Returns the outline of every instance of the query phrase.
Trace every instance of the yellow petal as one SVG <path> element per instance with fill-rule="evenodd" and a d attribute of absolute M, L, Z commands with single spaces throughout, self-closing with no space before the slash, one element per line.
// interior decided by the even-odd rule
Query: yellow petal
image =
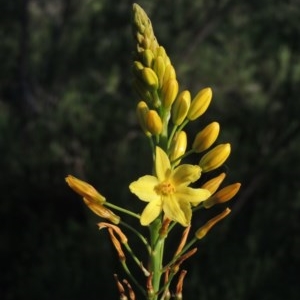
<path fill-rule="evenodd" d="M 172 175 L 172 179 L 174 186 L 177 186 L 182 185 L 186 186 L 193 182 L 194 182 L 200 178 L 201 174 L 201 169 L 198 165 L 182 164 L 177 167 L 174 171 Z"/>
<path fill-rule="evenodd" d="M 176 192 L 176 196 L 177 198 L 180 203 L 185 200 L 186 201 L 190 203 L 194 206 L 198 205 L 200 202 L 204 201 L 209 198 L 211 194 L 208 190 L 199 188 L 196 189 L 194 188 L 182 186 L 182 187 L 177 188 Z"/>
<path fill-rule="evenodd" d="M 132 182 L 129 186 L 130 191 L 134 194 L 141 200 L 147 202 L 153 201 L 158 199 L 160 198 L 158 194 L 154 191 L 155 186 L 159 183 L 156 177 L 150 175 L 146 175 L 142 177 L 141 177 L 136 181 Z"/>
<path fill-rule="evenodd" d="M 155 164 L 156 175 L 159 181 L 164 181 L 168 175 L 168 172 L 170 172 L 171 168 L 170 162 L 168 157 L 166 153 L 159 147 L 156 147 L 156 151 Z"/>
<path fill-rule="evenodd" d="M 166 197 L 163 197 L 163 210 L 166 216 L 166 217 L 179 223 L 184 226 L 188 226 L 191 220 L 187 218 L 191 216 L 191 214 L 187 216 L 186 215 L 186 209 L 187 211 L 186 205 L 182 205 L 185 207 L 185 210 L 182 210 L 175 196 L 174 195 L 170 195 Z"/>
<path fill-rule="evenodd" d="M 159 199 L 152 200 L 149 204 L 148 203 L 141 215 L 140 220 L 141 225 L 146 226 L 148 225 L 158 217 L 162 210 L 162 206 L 161 197 L 157 198 Z"/>

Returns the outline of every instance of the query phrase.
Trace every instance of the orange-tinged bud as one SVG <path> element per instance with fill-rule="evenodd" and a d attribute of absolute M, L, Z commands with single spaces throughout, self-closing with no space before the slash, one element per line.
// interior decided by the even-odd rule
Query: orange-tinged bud
<path fill-rule="evenodd" d="M 196 231 L 195 235 L 197 239 L 202 239 L 214 225 L 227 216 L 231 211 L 229 208 L 226 208 L 223 212 L 219 214 L 210 220 L 199 229 Z"/>
<path fill-rule="evenodd" d="M 192 121 L 193 120 L 197 119 L 199 117 L 203 114 L 204 114 L 208 107 L 211 101 L 212 97 L 212 92 L 211 88 L 205 88 L 201 90 L 200 90 L 193 100 L 192 100 L 189 111 L 188 110 L 187 118 Z"/>
<path fill-rule="evenodd" d="M 148 131 L 146 122 L 149 109 L 145 101 L 140 101 L 137 106 L 137 107 L 136 111 L 139 122 L 142 129 L 147 136 L 151 136 L 151 133 Z"/>
<path fill-rule="evenodd" d="M 183 122 L 187 115 L 187 113 L 189 109 L 191 101 L 191 96 L 189 91 L 188 90 L 184 90 L 186 91 L 183 91 L 179 94 L 172 107 L 172 120 L 175 125 L 179 125 Z"/>
<path fill-rule="evenodd" d="M 86 198 L 83 198 L 84 203 L 88 206 L 88 208 L 94 212 L 97 215 L 101 217 L 110 221 L 115 224 L 119 224 L 120 220 L 120 217 L 116 215 L 110 210 L 102 205 L 101 204 L 90 201 Z"/>
<path fill-rule="evenodd" d="M 176 160 L 184 154 L 186 150 L 187 146 L 187 136 L 185 132 L 183 131 L 181 131 L 176 133 L 172 141 L 171 147 L 170 150 L 170 161 L 172 162 Z M 181 162 L 180 161 L 181 160 L 176 161 L 175 165 L 177 165 Z"/>
<path fill-rule="evenodd" d="M 106 201 L 105 197 L 100 194 L 94 187 L 86 182 L 79 179 L 71 175 L 68 175 L 65 179 L 67 183 L 70 187 L 72 189 L 80 195 L 85 198 L 92 202 L 101 204 L 105 202 Z"/>
<path fill-rule="evenodd" d="M 208 125 L 201 131 L 197 134 L 193 143 L 192 148 L 196 153 L 199 153 L 204 151 L 208 149 L 216 140 L 219 134 L 220 128 L 219 123 L 217 122 L 213 122 Z"/>
<path fill-rule="evenodd" d="M 236 195 L 240 188 L 241 184 L 239 183 L 234 183 L 223 188 L 216 193 L 208 199 L 203 202 L 203 206 L 206 208 L 209 208 L 215 205 L 215 204 L 224 203 L 230 200 Z"/>
<path fill-rule="evenodd" d="M 223 181 L 226 176 L 226 174 L 224 173 L 222 173 L 216 177 L 213 178 L 204 183 L 201 187 L 201 188 L 209 190 L 211 194 L 214 194 L 216 192 L 220 185 Z"/>
<path fill-rule="evenodd" d="M 149 110 L 146 117 L 146 127 L 149 132 L 153 135 L 158 135 L 162 132 L 163 126 L 161 119 L 157 112 L 154 110 Z"/>
<path fill-rule="evenodd" d="M 227 144 L 221 144 L 215 147 L 204 155 L 201 159 L 199 163 L 200 168 L 201 166 L 202 172 L 208 172 L 217 168 L 221 166 L 226 160 L 230 154 L 231 148 L 230 143 L 225 143 Z"/>
<path fill-rule="evenodd" d="M 151 68 L 146 67 L 141 70 L 141 77 L 142 79 L 151 91 L 153 91 L 157 89 L 158 87 L 158 78 L 156 74 Z"/>
<path fill-rule="evenodd" d="M 164 108 L 169 109 L 170 109 L 178 93 L 179 85 L 178 86 L 178 81 L 175 79 L 171 79 L 166 82 L 164 82 L 161 93 L 162 95 L 162 104 Z"/>

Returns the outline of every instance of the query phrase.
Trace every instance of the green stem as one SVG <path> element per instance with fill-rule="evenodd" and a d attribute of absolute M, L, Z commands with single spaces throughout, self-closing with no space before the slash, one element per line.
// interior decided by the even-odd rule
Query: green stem
<path fill-rule="evenodd" d="M 118 206 L 113 204 L 109 202 L 104 202 L 103 205 L 107 206 L 116 210 L 122 212 L 126 214 L 134 217 L 138 219 L 140 219 L 140 215 L 137 214 L 133 212 Z"/>
<path fill-rule="evenodd" d="M 150 226 L 151 251 L 150 260 L 150 271 L 152 275 L 152 286 L 154 291 L 154 295 L 148 300 L 157 300 L 158 298 L 158 292 L 160 288 L 160 284 L 162 272 L 162 263 L 164 247 L 164 239 L 160 239 L 159 234 L 159 230 L 161 226 L 161 222 L 160 218 L 157 218 Z"/>
<path fill-rule="evenodd" d="M 125 227 L 132 231 L 135 235 L 139 237 L 143 244 L 146 246 L 148 253 L 150 253 L 151 249 L 149 244 L 147 240 L 141 233 L 131 226 L 123 221 L 120 221 L 120 224 Z"/>

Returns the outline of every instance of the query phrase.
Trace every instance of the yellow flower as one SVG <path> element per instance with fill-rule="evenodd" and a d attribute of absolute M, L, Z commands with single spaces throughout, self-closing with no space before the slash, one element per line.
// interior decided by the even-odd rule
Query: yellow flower
<path fill-rule="evenodd" d="M 188 187 L 189 184 L 199 179 L 201 174 L 201 170 L 199 166 L 195 165 L 185 164 L 180 165 L 174 169 L 171 168 L 170 160 L 165 152 L 160 148 L 156 146 L 155 167 L 156 176 L 146 175 L 131 183 L 129 187 L 132 193 L 136 195 L 139 199 L 148 203 L 141 215 L 140 221 L 142 225 L 147 226 L 159 216 L 162 211 L 163 211 L 166 217 L 181 224 L 181 225 L 186 226 L 190 224 L 192 213 L 191 205 L 194 206 L 205 200 L 210 196 L 210 192 L 205 189 Z"/>

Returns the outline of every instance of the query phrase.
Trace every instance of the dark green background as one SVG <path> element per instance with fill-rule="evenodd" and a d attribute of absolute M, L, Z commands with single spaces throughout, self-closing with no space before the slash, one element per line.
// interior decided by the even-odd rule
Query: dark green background
<path fill-rule="evenodd" d="M 100 220 L 81 204 L 81 199 L 66 187 L 64 177 L 70 173 L 92 183 L 112 202 L 140 211 L 143 205 L 127 191 L 129 182 L 150 171 L 150 154 L 146 140 L 141 133 L 135 117 L 135 107 L 138 99 L 131 89 L 131 67 L 134 42 L 131 35 L 131 1 L 93 0 L 0 0 L 0 8 L 0 210 L 0 260 L 0 298 L 4 300 L 33 299 L 102 299 L 105 294 L 112 295 L 108 299 L 118 299 L 112 274 L 116 272 L 123 278 L 113 249 L 105 231 L 99 232 L 95 224 Z M 231 142 L 232 153 L 226 165 L 227 177 L 225 183 L 240 181 L 243 189 L 229 204 L 232 209 L 231 216 L 214 228 L 204 241 L 199 244 L 198 253 L 182 267 L 188 269 L 184 290 L 184 299 L 215 300 L 298 300 L 300 295 L 298 276 L 300 265 L 300 174 L 299 103 L 300 85 L 300 0 L 281 1 L 267 0 L 240 1 L 236 0 L 145 0 L 140 2 L 151 18 L 157 38 L 166 49 L 176 69 L 181 89 L 189 89 L 194 94 L 201 88 L 211 86 L 214 94 L 212 104 L 204 117 L 190 126 L 190 138 L 207 123 L 215 120 L 221 123 L 221 133 L 218 142 Z M 201 216 L 195 222 L 200 225 L 203 221 Z M 173 237 L 174 249 L 179 238 Z M 220 212 L 221 206 L 212 212 Z"/>

